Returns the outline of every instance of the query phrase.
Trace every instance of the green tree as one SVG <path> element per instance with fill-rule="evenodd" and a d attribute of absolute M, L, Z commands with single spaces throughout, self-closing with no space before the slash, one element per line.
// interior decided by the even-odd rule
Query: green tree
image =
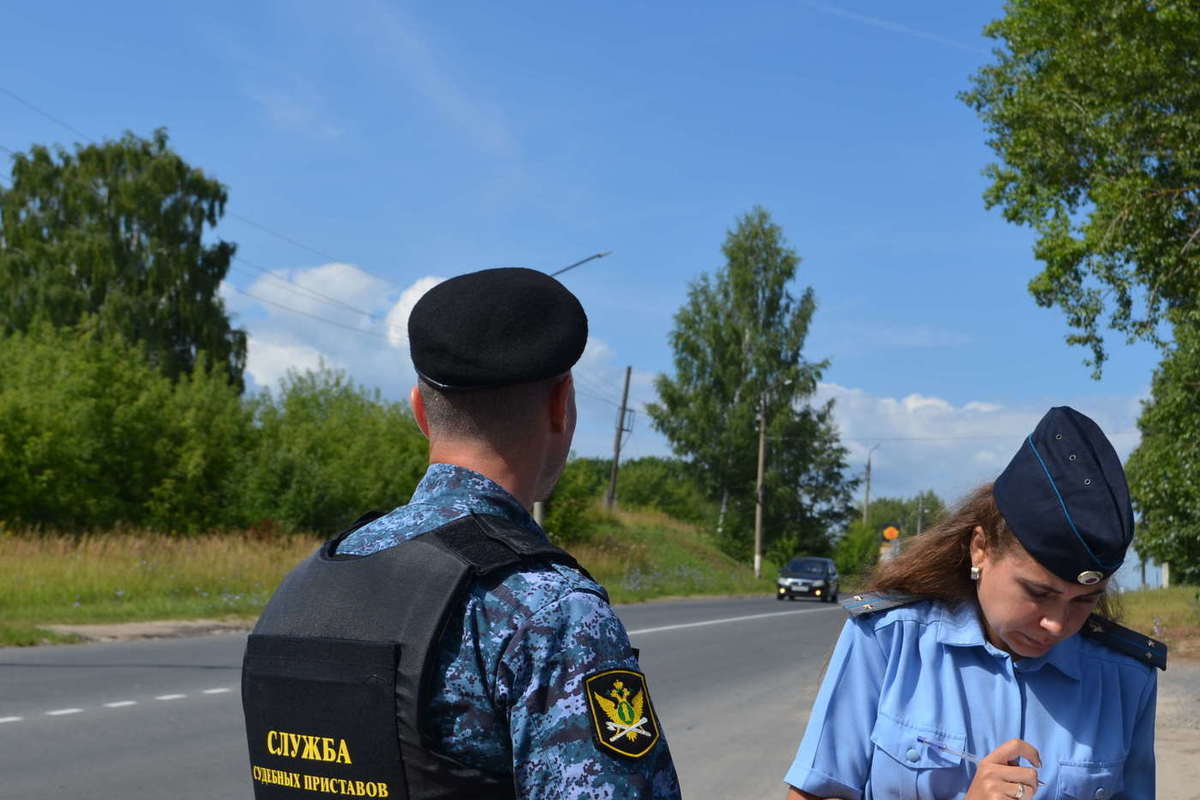
<path fill-rule="evenodd" d="M 1139 554 L 1170 563 L 1177 580 L 1200 584 L 1200 401 L 1200 325 L 1188 324 L 1181 320 L 1175 327 L 1175 344 L 1155 371 L 1149 400 L 1144 401 L 1138 423 L 1142 441 L 1129 458 L 1127 469 L 1133 501 L 1140 515 L 1136 544 Z"/>
<path fill-rule="evenodd" d="M 75 153 L 38 146 L 13 156 L 10 189 L 0 189 L 0 334 L 27 329 L 38 320 L 69 327 L 90 314 L 103 335 L 117 334 L 142 346 L 152 364 L 173 379 L 192 371 L 202 353 L 226 371 L 229 380 L 241 391 L 246 352 L 245 332 L 232 328 L 218 291 L 236 249 L 230 242 L 203 240 L 206 227 L 214 227 L 224 212 L 226 188 L 169 150 L 167 132 L 160 128 L 147 140 L 128 133 L 119 140 L 75 147 Z"/>
<path fill-rule="evenodd" d="M 120 524 L 152 524 L 165 531 L 190 531 L 221 525 L 228 520 L 232 488 L 229 476 L 247 441 L 249 422 L 237 393 L 221 371 L 211 370 L 201 361 L 190 376 L 174 383 L 146 361 L 141 349 L 115 336 L 99 337 L 89 317 L 79 329 L 57 328 L 40 322 L 26 332 L 0 336 L 0 519 L 63 529 L 82 529 Z"/>
<path fill-rule="evenodd" d="M 1158 333 L 1168 311 L 1197 309 L 1200 284 L 1200 5 L 1184 0 L 1133 3 L 1128 0 L 1008 0 L 1004 17 L 988 25 L 984 33 L 999 42 L 994 61 L 973 76 L 974 87 L 961 96 L 984 120 L 990 145 L 1001 160 L 984 171 L 992 183 L 984 195 L 988 207 L 1001 206 L 1006 220 L 1033 228 L 1039 235 L 1033 251 L 1045 268 L 1028 284 L 1034 299 L 1044 307 L 1059 306 L 1073 331 L 1066 340 L 1090 348 L 1094 377 L 1099 377 L 1105 355 L 1102 329 L 1106 313 L 1108 326 L 1132 339 L 1142 338 L 1163 345 Z"/>
<path fill-rule="evenodd" d="M 815 410 L 806 405 L 827 362 L 808 362 L 801 353 L 816 304 L 811 287 L 795 297 L 789 289 L 800 261 L 766 211 L 758 207 L 739 219 L 723 245 L 726 265 L 713 276 L 703 275 L 690 285 L 687 303 L 676 313 L 670 341 L 674 351 L 675 377 L 660 375 L 655 381 L 660 401 L 647 407 L 653 426 L 667 436 L 676 454 L 686 459 L 708 496 L 719 503 L 718 535 L 724 549 L 735 556 L 748 553 L 751 539 L 746 524 L 753 514 L 757 457 L 757 417 L 762 413 L 771 442 L 788 441 L 787 446 L 771 447 L 769 489 L 772 500 L 785 496 L 794 501 L 788 508 L 814 509 L 830 498 L 834 517 L 849 506 L 851 483 L 844 478 L 844 453 L 840 453 L 828 409 Z M 765 528 L 767 539 L 788 533 L 788 522 L 775 517 Z M 823 538 L 825 532 L 806 527 L 804 535 Z"/>
<path fill-rule="evenodd" d="M 355 520 L 362 513 L 371 509 L 387 511 L 407 501 L 426 468 L 427 445 L 404 403 L 382 401 L 378 390 L 370 391 L 349 381 L 344 373 L 322 365 L 317 371 L 289 372 L 275 392 L 265 390 L 250 400 L 255 426 L 255 443 L 240 464 L 236 480 L 238 486 L 237 515 L 245 525 L 271 520 L 289 530 L 306 530 L 331 535 Z"/>

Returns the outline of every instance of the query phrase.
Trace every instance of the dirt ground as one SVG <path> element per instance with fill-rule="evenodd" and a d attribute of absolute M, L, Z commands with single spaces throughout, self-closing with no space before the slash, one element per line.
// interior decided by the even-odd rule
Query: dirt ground
<path fill-rule="evenodd" d="M 1164 800 L 1200 800 L 1200 660 L 1174 658 L 1168 662 L 1168 669 L 1160 674 L 1156 734 L 1156 748 L 1158 779 L 1158 797 Z"/>

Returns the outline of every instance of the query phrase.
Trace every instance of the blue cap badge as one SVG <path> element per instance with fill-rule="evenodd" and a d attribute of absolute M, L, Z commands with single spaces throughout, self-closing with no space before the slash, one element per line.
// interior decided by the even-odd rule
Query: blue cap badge
<path fill-rule="evenodd" d="M 1023 444 L 992 487 L 995 500 L 1010 529 L 1033 558 L 1056 575 L 1072 583 L 1094 584 L 1111 575 L 1120 567 L 1133 536 L 1134 524 L 1129 492 L 1121 462 L 1114 449 L 1095 422 L 1068 406 L 1051 408 Z"/>

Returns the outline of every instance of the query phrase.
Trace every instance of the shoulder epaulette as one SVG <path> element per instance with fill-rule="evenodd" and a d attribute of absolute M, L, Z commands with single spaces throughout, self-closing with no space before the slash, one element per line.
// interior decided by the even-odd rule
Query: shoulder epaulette
<path fill-rule="evenodd" d="M 842 607 L 852 616 L 857 616 L 882 611 L 916 602 L 923 599 L 919 596 L 900 593 L 864 592 L 853 596 L 841 602 Z"/>
<path fill-rule="evenodd" d="M 1126 627 L 1120 625 L 1106 618 L 1093 614 L 1088 618 L 1081 631 L 1084 636 L 1098 643 L 1129 656 L 1143 663 L 1165 670 L 1167 661 L 1168 648 L 1166 644 Z"/>

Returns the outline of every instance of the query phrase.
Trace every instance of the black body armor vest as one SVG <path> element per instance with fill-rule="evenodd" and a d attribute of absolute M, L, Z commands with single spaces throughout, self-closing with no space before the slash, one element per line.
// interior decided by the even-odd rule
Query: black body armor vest
<path fill-rule="evenodd" d="M 322 546 L 284 578 L 248 639 L 242 674 L 242 692 L 255 800 L 305 800 L 332 797 L 364 797 L 397 800 L 497 800 L 514 797 L 513 775 L 487 773 L 430 750 L 423 723 L 439 641 L 451 613 L 462 607 L 465 591 L 473 580 L 514 566 L 558 562 L 582 570 L 570 555 L 499 517 L 472 515 L 368 556 L 336 555 L 336 548 L 348 534 L 381 515 L 373 512 Z"/>

